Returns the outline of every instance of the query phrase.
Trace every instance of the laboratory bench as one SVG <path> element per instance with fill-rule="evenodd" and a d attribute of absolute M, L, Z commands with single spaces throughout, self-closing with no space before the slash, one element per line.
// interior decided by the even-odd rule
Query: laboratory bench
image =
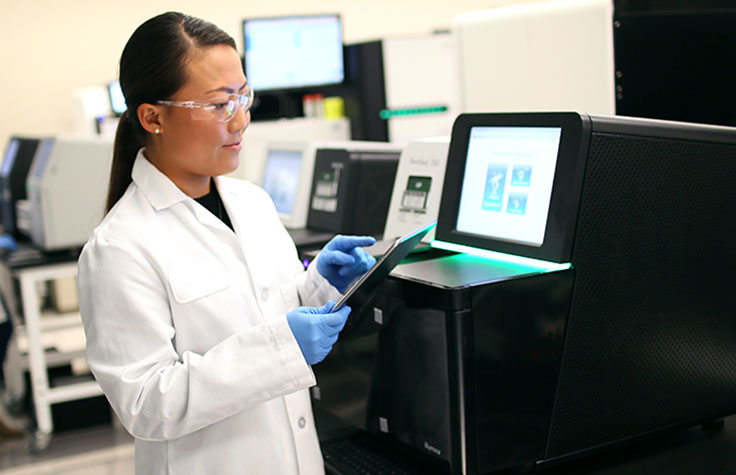
<path fill-rule="evenodd" d="M 92 376 L 86 364 L 84 331 L 79 310 L 56 310 L 44 305 L 44 283 L 58 279 L 76 279 L 78 249 L 58 252 L 42 252 L 27 243 L 21 242 L 17 251 L 4 256 L 0 269 L 2 289 L 11 311 L 14 327 L 14 334 L 8 348 L 6 364 L 6 397 L 10 403 L 18 403 L 27 398 L 31 401 L 34 428 L 31 432 L 28 447 L 31 452 L 40 452 L 46 449 L 51 440 L 54 429 L 54 419 L 52 415 L 52 405 L 82 400 L 103 395 L 102 390 Z M 70 367 L 71 371 L 54 371 L 61 367 Z M 30 388 L 26 388 L 26 371 Z"/>

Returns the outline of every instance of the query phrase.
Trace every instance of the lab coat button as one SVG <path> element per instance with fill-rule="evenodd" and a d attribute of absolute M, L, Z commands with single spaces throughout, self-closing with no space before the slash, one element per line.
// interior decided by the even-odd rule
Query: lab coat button
<path fill-rule="evenodd" d="M 299 429 L 300 428 L 304 428 L 306 425 L 306 420 L 304 417 L 300 417 L 298 420 Z"/>
<path fill-rule="evenodd" d="M 260 291 L 260 297 L 262 301 L 264 301 L 268 300 L 269 293 L 268 289 L 265 289 L 265 288 Z"/>

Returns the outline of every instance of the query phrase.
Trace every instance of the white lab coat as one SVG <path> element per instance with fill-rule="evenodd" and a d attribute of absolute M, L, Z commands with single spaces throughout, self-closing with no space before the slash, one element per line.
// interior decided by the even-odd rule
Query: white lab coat
<path fill-rule="evenodd" d="M 136 474 L 319 474 L 324 472 L 307 388 L 315 384 L 314 374 L 305 361 L 284 315 L 301 305 L 318 306 L 341 295 L 317 272 L 315 264 L 304 272 L 290 236 L 282 226 L 270 198 L 262 189 L 243 181 L 219 176 L 215 181 L 236 233 L 177 187 L 139 152 L 132 173 L 133 183 L 93 233 L 79 259 L 79 285 L 80 308 L 87 338 L 87 357 L 91 369 L 125 428 L 135 437 Z"/>

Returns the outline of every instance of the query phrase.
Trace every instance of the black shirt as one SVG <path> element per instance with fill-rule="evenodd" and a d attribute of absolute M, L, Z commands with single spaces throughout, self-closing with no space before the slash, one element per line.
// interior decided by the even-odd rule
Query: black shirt
<path fill-rule="evenodd" d="M 232 230 L 234 231 L 233 227 L 224 205 L 216 188 L 214 181 L 212 179 L 210 186 L 210 192 L 204 196 L 194 199 L 199 203 L 221 220 Z"/>

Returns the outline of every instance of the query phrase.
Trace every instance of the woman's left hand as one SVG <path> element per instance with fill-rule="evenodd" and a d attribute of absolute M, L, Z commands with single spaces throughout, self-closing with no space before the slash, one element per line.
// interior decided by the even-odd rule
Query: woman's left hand
<path fill-rule="evenodd" d="M 376 240 L 371 236 L 349 236 L 337 235 L 329 241 L 321 251 L 317 260 L 317 271 L 325 278 L 339 291 L 343 292 L 354 279 L 363 274 L 375 264 L 376 260 L 361 248 L 373 245 Z"/>

